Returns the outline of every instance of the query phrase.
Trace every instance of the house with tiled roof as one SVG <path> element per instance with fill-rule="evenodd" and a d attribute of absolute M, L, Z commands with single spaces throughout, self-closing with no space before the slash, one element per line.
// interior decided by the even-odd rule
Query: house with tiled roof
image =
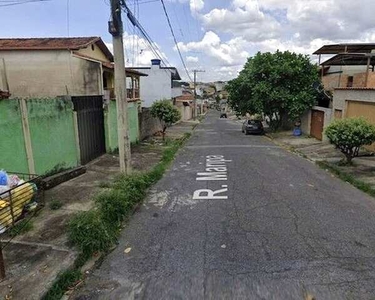
<path fill-rule="evenodd" d="M 104 95 L 108 98 L 114 98 L 114 80 L 113 55 L 100 37 L 73 37 L 69 38 L 20 38 L 0 39 L 0 77 L 6 84 L 1 90 L 9 92 L 14 97 L 44 97 L 71 96 Z M 139 100 L 139 77 L 147 75 L 135 70 L 127 69 L 128 97 L 131 100 Z"/>

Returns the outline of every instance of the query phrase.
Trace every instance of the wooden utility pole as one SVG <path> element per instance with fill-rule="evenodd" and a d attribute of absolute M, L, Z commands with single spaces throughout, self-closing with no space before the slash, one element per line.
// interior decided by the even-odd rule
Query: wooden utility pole
<path fill-rule="evenodd" d="M 202 70 L 193 70 L 194 74 L 194 119 L 198 118 L 197 117 L 197 98 L 196 85 L 196 81 L 197 73 L 201 73 L 206 71 Z"/>
<path fill-rule="evenodd" d="M 120 164 L 120 171 L 126 174 L 131 174 L 131 156 L 128 123 L 128 119 L 126 79 L 125 63 L 123 41 L 123 25 L 121 15 L 121 4 L 120 2 L 125 0 L 111 0 L 111 11 L 112 21 L 109 22 L 109 32 L 113 37 L 114 64 L 115 66 L 115 89 L 117 113 L 118 137 L 118 141 Z"/>

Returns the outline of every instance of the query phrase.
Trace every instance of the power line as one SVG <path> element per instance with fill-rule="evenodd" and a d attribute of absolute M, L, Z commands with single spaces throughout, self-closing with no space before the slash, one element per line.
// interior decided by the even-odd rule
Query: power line
<path fill-rule="evenodd" d="M 149 44 L 151 48 L 150 47 L 151 50 L 156 56 L 158 58 L 162 61 L 165 66 L 171 66 L 171 65 L 167 59 L 167 58 L 162 55 L 161 51 L 157 45 L 148 34 L 141 24 L 140 23 L 126 4 L 124 0 L 122 3 L 123 10 L 127 13 L 127 16 L 129 20 L 133 25 L 137 27 L 142 35 L 146 40 Z"/>
<path fill-rule="evenodd" d="M 179 48 L 178 43 L 176 38 L 170 21 L 165 5 L 164 0 L 160 0 L 162 4 L 167 20 L 168 24 L 175 42 L 176 48 L 178 52 L 182 63 L 184 68 L 187 75 L 190 80 L 191 82 L 192 80 L 192 79 L 188 71 L 187 67 L 183 58 L 181 52 Z"/>
<path fill-rule="evenodd" d="M 0 4 L 0 7 L 4 7 L 18 5 L 29 3 L 38 2 L 42 2 L 53 1 L 51 0 L 26 0 L 24 1 L 4 1 L 0 2 L 1 3 L 7 3 L 5 4 Z"/>

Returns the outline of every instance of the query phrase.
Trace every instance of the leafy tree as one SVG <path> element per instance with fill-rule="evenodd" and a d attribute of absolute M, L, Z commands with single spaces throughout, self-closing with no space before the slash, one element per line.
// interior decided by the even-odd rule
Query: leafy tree
<path fill-rule="evenodd" d="M 333 144 L 345 155 L 347 164 L 351 164 L 353 158 L 358 156 L 360 148 L 365 145 L 371 145 L 375 140 L 375 126 L 369 123 L 366 119 L 362 118 L 349 118 L 347 119 L 337 120 L 331 123 L 326 129 L 325 133 L 332 144 Z"/>
<path fill-rule="evenodd" d="M 317 67 L 311 63 L 308 56 L 289 52 L 290 51 L 282 52 L 278 51 L 274 53 L 257 53 L 254 57 L 249 58 L 243 69 L 237 78 L 229 82 L 227 87 L 229 94 L 229 102 L 234 109 L 238 110 L 243 114 L 247 113 L 254 114 L 263 114 L 268 117 L 271 128 L 276 130 L 282 123 L 284 117 L 286 116 L 293 121 L 299 119 L 304 112 L 315 104 L 317 92 L 312 88 L 312 84 L 319 79 Z"/>
<path fill-rule="evenodd" d="M 154 117 L 159 119 L 162 125 L 162 129 L 163 141 L 165 138 L 165 133 L 168 127 L 175 123 L 181 119 L 181 115 L 179 110 L 173 106 L 171 102 L 168 100 L 159 100 L 161 101 L 157 101 L 152 105 L 151 110 L 151 115 Z"/>

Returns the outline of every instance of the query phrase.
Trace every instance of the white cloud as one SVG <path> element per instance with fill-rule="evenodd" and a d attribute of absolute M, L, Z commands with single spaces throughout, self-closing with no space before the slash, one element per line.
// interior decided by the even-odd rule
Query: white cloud
<path fill-rule="evenodd" d="M 281 32 L 281 26 L 276 20 L 263 12 L 259 8 L 257 0 L 234 0 L 231 8 L 224 8 L 220 9 L 216 8 L 205 14 L 200 16 L 204 27 L 208 30 L 212 30 L 232 34 L 235 36 L 240 36 L 250 41 L 253 40 L 263 40 L 278 37 Z"/>
<path fill-rule="evenodd" d="M 126 67 L 145 66 L 150 66 L 152 59 L 158 58 L 154 53 L 146 40 L 136 35 L 132 35 L 125 32 L 123 39 L 125 59 L 125 63 Z M 113 43 L 106 43 L 106 45 L 113 54 Z M 166 62 L 167 58 L 165 53 L 159 51 L 159 53 Z M 154 43 L 154 48 L 160 49 L 160 46 L 156 43 Z"/>
<path fill-rule="evenodd" d="M 195 56 L 187 56 L 186 59 L 187 62 L 197 63 L 199 60 L 199 58 Z"/>
<path fill-rule="evenodd" d="M 200 51 L 219 62 L 223 65 L 236 65 L 245 62 L 247 57 L 250 56 L 248 52 L 244 50 L 243 46 L 246 42 L 241 38 L 235 38 L 223 43 L 218 35 L 212 31 L 208 31 L 204 36 L 201 41 L 197 42 L 190 42 L 186 44 L 181 42 L 178 44 L 181 51 L 184 52 L 196 51 Z"/>
<path fill-rule="evenodd" d="M 204 1 L 202 0 L 190 0 L 190 8 L 192 12 L 197 12 L 201 11 L 204 7 Z"/>

